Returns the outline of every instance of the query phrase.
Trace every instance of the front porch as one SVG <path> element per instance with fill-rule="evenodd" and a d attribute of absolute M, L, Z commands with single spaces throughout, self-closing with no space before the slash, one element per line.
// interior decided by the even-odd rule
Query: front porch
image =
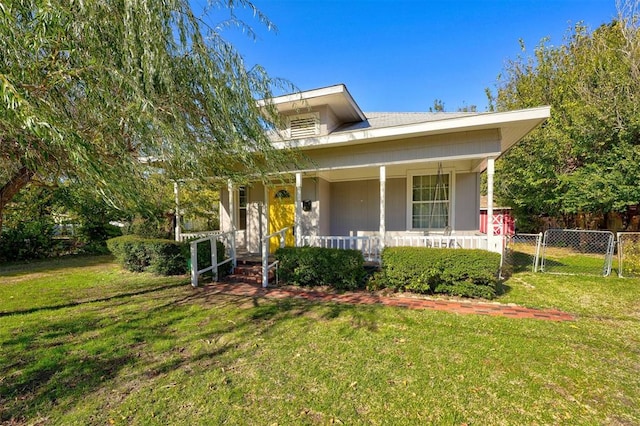
<path fill-rule="evenodd" d="M 241 247 L 236 247 L 239 231 L 223 232 L 216 231 L 208 233 L 193 234 L 181 234 L 181 241 L 190 241 L 191 251 L 191 269 L 192 285 L 197 287 L 200 274 L 206 272 L 226 263 L 231 263 L 233 269 L 237 275 L 249 275 L 247 280 L 243 277 L 240 281 L 261 283 L 263 287 L 267 287 L 270 281 L 277 278 L 278 262 L 273 254 L 277 247 L 286 247 L 286 238 L 289 228 L 283 228 L 278 231 L 263 237 L 261 253 L 252 253 Z M 388 234 L 384 240 L 378 235 L 340 236 L 303 236 L 296 240 L 295 246 L 308 246 L 361 251 L 365 261 L 371 265 L 379 265 L 381 260 L 381 252 L 384 247 L 399 247 L 403 246 L 460 249 L 480 249 L 487 250 L 489 246 L 489 238 L 485 235 L 453 235 L 446 232 L 440 234 L 425 235 L 409 234 L 397 235 Z M 212 260 L 205 265 L 197 265 L 199 243 L 211 246 Z M 225 246 L 227 259 L 219 258 L 214 249 L 216 240 L 222 241 Z M 499 241 L 501 249 L 503 237 L 493 237 Z M 214 280 L 217 280 L 217 273 L 214 272 Z"/>
<path fill-rule="evenodd" d="M 220 214 L 221 231 L 236 231 L 236 245 L 255 255 L 263 253 L 263 237 L 287 228 L 284 235 L 285 245 L 292 246 L 308 245 L 362 250 L 366 259 L 377 259 L 383 247 L 405 245 L 435 247 L 476 248 L 500 252 L 501 246 L 491 226 L 486 233 L 480 233 L 480 172 L 486 169 L 490 192 L 492 192 L 494 158 L 478 158 L 437 162 L 413 161 L 408 163 L 358 167 L 330 170 L 312 170 L 284 173 L 274 178 L 274 183 L 266 185 L 260 182 L 244 185 L 229 185 L 221 191 Z M 267 251 L 273 252 L 278 243 L 273 237 Z M 488 200 L 487 211 L 493 208 L 492 195 Z"/>

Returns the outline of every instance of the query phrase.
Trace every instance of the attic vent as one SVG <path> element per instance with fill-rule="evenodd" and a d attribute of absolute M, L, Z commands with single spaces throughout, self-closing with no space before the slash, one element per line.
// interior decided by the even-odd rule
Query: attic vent
<path fill-rule="evenodd" d="M 319 113 L 310 113 L 308 114 L 298 115 L 290 118 L 290 138 L 296 139 L 319 135 Z"/>

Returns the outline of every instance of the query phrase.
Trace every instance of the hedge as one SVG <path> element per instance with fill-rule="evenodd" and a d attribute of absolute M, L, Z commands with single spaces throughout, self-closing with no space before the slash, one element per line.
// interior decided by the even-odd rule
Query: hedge
<path fill-rule="evenodd" d="M 445 294 L 468 297 L 495 298 L 499 281 L 500 255 L 482 250 L 466 250 L 413 247 L 393 247 L 382 250 L 382 279 L 385 285 L 394 290 L 433 294 Z"/>
<path fill-rule="evenodd" d="M 274 255 L 279 262 L 278 271 L 279 277 L 283 282 L 303 286 L 320 286 L 325 285 L 344 290 L 363 288 L 365 274 L 363 254 L 357 250 L 348 250 L 314 247 L 285 247 L 277 250 Z"/>
<path fill-rule="evenodd" d="M 127 235 L 107 240 L 107 247 L 125 269 L 135 272 L 147 271 L 162 275 L 177 275 L 187 273 L 188 261 L 190 254 L 188 242 L 177 242 L 172 240 L 162 239 L 146 238 L 135 235 Z M 210 244 L 203 244 L 199 246 L 198 261 L 200 265 L 210 261 Z M 223 243 L 217 240 L 217 249 L 219 258 L 225 259 L 225 251 Z M 224 275 L 228 273 L 229 263 L 219 269 L 219 274 Z"/>

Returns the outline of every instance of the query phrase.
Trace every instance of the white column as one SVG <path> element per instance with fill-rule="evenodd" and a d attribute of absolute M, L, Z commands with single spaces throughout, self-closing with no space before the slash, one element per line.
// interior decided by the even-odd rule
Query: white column
<path fill-rule="evenodd" d="M 380 166 L 380 216 L 379 223 L 380 245 L 380 249 L 384 248 L 386 235 L 385 210 L 386 212 L 386 166 Z"/>
<path fill-rule="evenodd" d="M 231 247 L 231 251 L 230 256 L 234 259 L 233 264 L 234 269 L 236 266 L 236 221 L 235 192 L 235 188 L 231 180 L 228 181 L 229 205 L 229 209 L 231 229 L 229 230 L 232 232 L 230 242 Z"/>
<path fill-rule="evenodd" d="M 175 227 L 174 231 L 175 241 L 180 241 L 181 239 L 180 211 L 179 196 L 179 186 L 178 181 L 174 181 L 174 187 L 175 209 Z"/>
<path fill-rule="evenodd" d="M 235 189 L 233 183 L 229 179 L 227 187 L 229 196 L 229 205 L 230 227 L 229 231 L 236 231 L 236 217 L 235 210 L 236 212 L 235 203 Z"/>
<path fill-rule="evenodd" d="M 295 243 L 296 247 L 301 246 L 302 236 L 302 173 L 297 171 L 296 176 L 296 184 L 295 209 L 295 216 L 294 220 L 295 234 Z"/>
<path fill-rule="evenodd" d="M 493 222 L 493 197 L 495 165 L 495 158 L 488 158 L 487 161 L 487 222 L 486 229 L 488 241 L 488 247 L 489 251 L 500 252 L 498 246 L 498 242 L 494 235 Z"/>

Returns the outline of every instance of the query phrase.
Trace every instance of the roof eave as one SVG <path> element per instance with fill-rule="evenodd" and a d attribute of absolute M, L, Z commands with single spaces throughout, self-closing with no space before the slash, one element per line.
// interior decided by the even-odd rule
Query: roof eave
<path fill-rule="evenodd" d="M 494 128 L 500 130 L 501 136 L 501 153 L 507 150 L 532 130 L 550 117 L 550 106 L 504 112 L 488 113 L 406 125 L 352 131 L 311 138 L 290 141 L 276 142 L 275 146 L 279 148 L 292 147 L 300 149 L 308 149 L 359 144 L 363 143 L 396 139 L 488 129 Z"/>
<path fill-rule="evenodd" d="M 346 122 L 366 121 L 366 117 L 344 84 L 339 84 L 333 86 L 294 93 L 277 97 L 267 100 L 258 100 L 258 106 L 262 107 L 268 104 L 274 105 L 280 113 L 294 111 L 298 111 L 309 108 L 327 105 L 333 109 L 337 116 Z"/>

